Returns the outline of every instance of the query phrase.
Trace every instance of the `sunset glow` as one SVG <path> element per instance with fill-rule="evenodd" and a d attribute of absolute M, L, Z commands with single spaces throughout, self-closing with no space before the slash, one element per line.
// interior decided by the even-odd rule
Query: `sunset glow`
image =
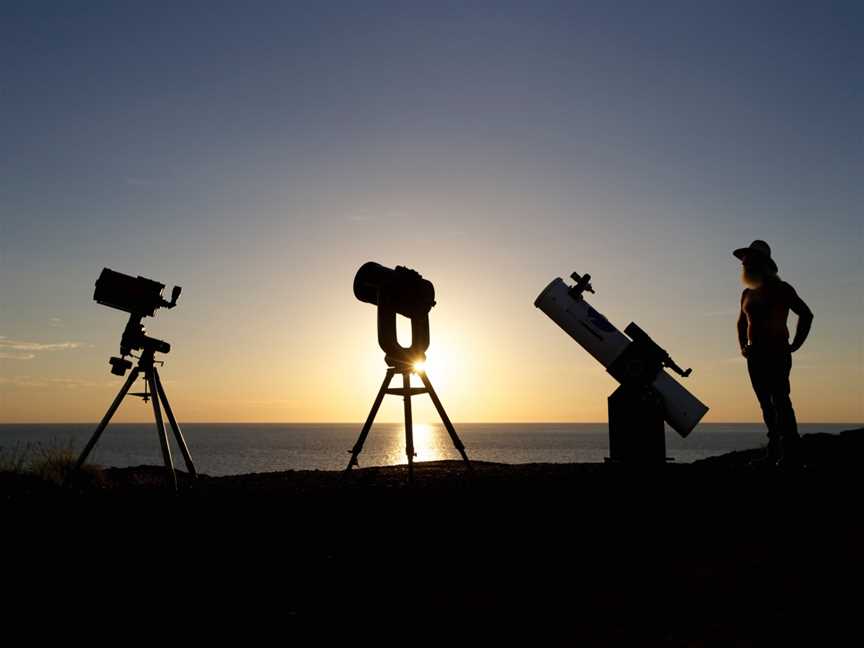
<path fill-rule="evenodd" d="M 352 277 L 366 260 L 414 268 L 436 285 L 426 368 L 454 421 L 603 421 L 614 379 L 531 304 L 548 281 L 577 271 L 594 277 L 590 304 L 621 329 L 635 321 L 692 373 L 686 385 L 711 407 L 705 422 L 762 420 L 738 349 L 735 327 L 742 287 L 734 249 L 758 237 L 770 240 L 781 270 L 816 313 L 812 334 L 795 359 L 792 394 L 801 422 L 864 420 L 862 185 L 850 170 L 862 168 L 859 108 L 849 93 L 859 77 L 852 42 L 826 29 L 826 44 L 794 29 L 737 44 L 733 61 L 713 49 L 742 37 L 739 22 L 717 14 L 708 41 L 675 26 L 682 11 L 698 24 L 708 19 L 693 7 L 646 23 L 640 10 L 599 5 L 596 13 L 565 4 L 542 12 L 529 4 L 497 10 L 430 3 L 405 12 L 418 20 L 365 8 L 314 9 L 299 23 L 288 2 L 222 22 L 202 4 L 159 19 L 162 10 L 141 7 L 121 21 L 95 10 L 91 21 L 71 10 L 55 23 L 22 13 L 22 35 L 56 29 L 46 40 L 5 39 L 4 134 L 3 212 L 0 335 L 0 422 L 98 420 L 122 382 L 108 371 L 127 318 L 92 301 L 94 281 L 104 266 L 184 288 L 177 307 L 146 319 L 147 332 L 172 344 L 161 373 L 177 410 L 189 421 L 310 422 L 363 420 L 386 367 L 376 337 L 375 310 L 352 296 Z M 117 421 L 149 421 L 148 408 L 127 404 L 118 412 Z M 400 421 L 399 404 L 386 403 L 380 419 Z M 786 33 L 803 52 L 787 61 Z M 436 415 L 417 399 L 418 417 L 437 421 Z M 370 29 L 333 27 L 344 20 Z M 800 88 L 816 88 L 804 102 Z"/>
<path fill-rule="evenodd" d="M 864 443 L 864 1 L 429 0 L 69 1 L 7 0 L 0 7 L 0 498 L 3 511 L 6 633 L 126 645 L 144 633 L 250 643 L 303 633 L 310 645 L 424 643 L 500 645 L 844 645 L 860 633 L 860 488 Z"/>

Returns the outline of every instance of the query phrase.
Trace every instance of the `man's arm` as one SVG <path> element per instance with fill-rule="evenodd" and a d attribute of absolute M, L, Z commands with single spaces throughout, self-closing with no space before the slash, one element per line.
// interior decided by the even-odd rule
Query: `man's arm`
<path fill-rule="evenodd" d="M 747 293 L 747 289 L 745 289 L 742 294 L 741 301 L 741 307 L 737 324 L 737 327 L 739 344 L 742 354 L 746 356 L 748 344 L 748 324 L 747 317 L 743 309 L 743 303 Z"/>
<path fill-rule="evenodd" d="M 798 320 L 795 335 L 792 343 L 790 346 L 790 351 L 795 352 L 802 346 L 807 338 L 810 331 L 813 318 L 813 313 L 803 300 L 797 294 L 793 287 L 789 286 L 790 294 L 791 292 L 790 310 L 798 316 Z"/>

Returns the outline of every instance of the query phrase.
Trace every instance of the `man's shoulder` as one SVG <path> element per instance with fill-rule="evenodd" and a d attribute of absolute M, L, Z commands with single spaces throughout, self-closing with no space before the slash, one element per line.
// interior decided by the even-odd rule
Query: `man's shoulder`
<path fill-rule="evenodd" d="M 778 290 L 779 290 L 788 295 L 792 296 L 796 294 L 796 292 L 792 285 L 787 282 L 783 280 L 778 280 Z"/>
<path fill-rule="evenodd" d="M 778 279 L 774 287 L 772 292 L 776 295 L 775 299 L 776 299 L 785 305 L 789 306 L 795 302 L 798 298 L 796 291 L 792 285 L 785 281 Z"/>

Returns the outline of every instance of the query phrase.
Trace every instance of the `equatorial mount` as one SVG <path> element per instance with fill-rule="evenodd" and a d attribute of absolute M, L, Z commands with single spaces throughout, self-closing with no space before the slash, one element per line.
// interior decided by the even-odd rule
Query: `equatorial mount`
<path fill-rule="evenodd" d="M 173 489 L 177 490 L 177 480 L 162 414 L 163 407 L 190 474 L 194 479 L 197 474 L 184 438 L 175 418 L 156 367 L 164 362 L 155 359 L 156 353 L 167 354 L 171 348 L 169 342 L 148 336 L 142 322 L 143 317 L 154 316 L 158 308 L 174 309 L 182 290 L 180 286 L 173 286 L 170 301 L 163 298 L 162 292 L 166 285 L 141 276 L 135 277 L 104 268 L 95 285 L 94 300 L 98 303 L 130 314 L 120 340 L 120 355 L 109 358 L 112 374 L 122 376 L 130 369 L 132 370 L 79 457 L 74 468 L 67 478 L 67 482 L 83 465 L 125 397 L 129 395 L 142 398 L 145 403 L 151 402 L 164 461 Z M 143 392 L 129 392 L 139 376 L 143 376 L 145 383 Z M 133 369 L 133 359 L 137 360 L 137 364 Z"/>

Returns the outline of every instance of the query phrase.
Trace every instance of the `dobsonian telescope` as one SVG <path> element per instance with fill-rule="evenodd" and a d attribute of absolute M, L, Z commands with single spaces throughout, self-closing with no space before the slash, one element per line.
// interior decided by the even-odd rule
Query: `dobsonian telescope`
<path fill-rule="evenodd" d="M 590 275 L 581 276 L 574 272 L 570 277 L 577 283 L 569 287 L 560 277 L 553 280 L 533 303 L 600 362 L 620 385 L 608 400 L 609 449 L 611 461 L 634 463 L 661 463 L 666 461 L 664 420 L 683 437 L 687 436 L 709 409 L 663 369 L 668 369 L 682 377 L 690 376 L 692 369 L 682 370 L 662 348 L 634 323 L 630 323 L 622 333 L 584 299 L 583 292 L 593 292 Z"/>
<path fill-rule="evenodd" d="M 112 374 L 123 377 L 128 369 L 133 369 L 78 459 L 73 474 L 82 466 L 137 378 L 142 374 L 145 382 L 143 392 L 129 394 L 151 402 L 164 461 L 172 486 L 176 491 L 177 483 L 170 446 L 163 421 L 160 403 L 164 406 L 165 412 L 190 474 L 194 479 L 196 472 L 188 448 L 175 418 L 156 367 L 161 362 L 155 359 L 155 353 L 167 354 L 171 348 L 168 342 L 148 336 L 142 323 L 143 317 L 154 317 L 159 307 L 174 308 L 182 290 L 180 286 L 175 286 L 172 290 L 170 302 L 161 295 L 166 285 L 140 276 L 134 277 L 104 268 L 95 285 L 94 299 L 97 303 L 129 313 L 129 319 L 121 337 L 120 356 L 109 358 Z M 133 362 L 126 357 L 137 358 L 137 366 L 132 368 Z"/>
<path fill-rule="evenodd" d="M 355 465 L 385 395 L 398 395 L 403 397 L 405 425 L 406 453 L 408 462 L 409 480 L 413 481 L 413 460 L 416 455 L 413 444 L 411 396 L 428 393 L 455 447 L 470 470 L 471 466 L 464 447 L 441 403 L 421 363 L 426 359 L 425 353 L 430 344 L 429 313 L 435 302 L 434 285 L 414 270 L 401 266 L 391 269 L 374 262 L 367 262 L 357 272 L 352 286 L 357 300 L 377 306 L 377 328 L 379 345 L 385 353 L 386 375 L 357 441 L 350 452 L 351 457 L 344 474 L 348 474 Z M 410 318 L 413 341 L 409 347 L 402 347 L 397 339 L 396 314 Z M 411 388 L 410 375 L 416 372 L 424 387 Z M 389 388 L 395 374 L 402 374 L 402 388 Z"/>

